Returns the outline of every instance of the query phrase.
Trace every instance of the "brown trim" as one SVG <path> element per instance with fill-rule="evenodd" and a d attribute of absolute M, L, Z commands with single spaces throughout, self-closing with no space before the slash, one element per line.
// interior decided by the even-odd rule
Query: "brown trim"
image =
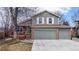
<path fill-rule="evenodd" d="M 71 31 L 68 32 L 70 33 L 68 33 L 70 37 L 71 40 Z"/>
<path fill-rule="evenodd" d="M 72 38 L 71 29 L 69 32 L 70 39 L 72 40 Z"/>
<path fill-rule="evenodd" d="M 57 33 L 56 36 L 57 34 L 57 39 L 59 39 L 59 29 L 57 29 Z"/>
<path fill-rule="evenodd" d="M 72 31 L 70 29 L 69 34 L 70 34 L 70 38 L 72 41 Z"/>
<path fill-rule="evenodd" d="M 50 24 L 44 23 L 46 24 L 35 24 L 31 26 L 62 26 L 59 24 Z"/>
<path fill-rule="evenodd" d="M 53 28 L 62 29 L 70 29 L 70 27 L 68 26 L 32 26 L 30 27 L 35 29 L 38 28 L 47 28 L 50 29 L 48 28 L 55 29 Z"/>
<path fill-rule="evenodd" d="M 56 38 L 58 41 L 59 38 L 58 29 L 56 29 Z"/>

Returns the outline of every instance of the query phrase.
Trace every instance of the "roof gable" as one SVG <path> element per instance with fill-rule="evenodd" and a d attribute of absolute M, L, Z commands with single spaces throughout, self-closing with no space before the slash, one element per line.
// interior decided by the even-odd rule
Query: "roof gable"
<path fill-rule="evenodd" d="M 48 11 L 43 11 L 41 12 L 36 14 L 31 17 L 34 17 L 43 13 L 45 13 L 45 12 L 50 14 L 59 18 L 59 16 Z"/>

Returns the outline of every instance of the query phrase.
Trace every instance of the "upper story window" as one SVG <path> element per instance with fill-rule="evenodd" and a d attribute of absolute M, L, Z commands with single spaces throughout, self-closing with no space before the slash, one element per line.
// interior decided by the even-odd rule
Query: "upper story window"
<path fill-rule="evenodd" d="M 47 24 L 54 24 L 54 18 L 52 17 L 47 17 Z"/>
<path fill-rule="evenodd" d="M 51 25 L 52 21 L 52 18 L 49 18 L 49 22 Z"/>
<path fill-rule="evenodd" d="M 37 24 L 44 24 L 44 17 L 37 17 Z"/>

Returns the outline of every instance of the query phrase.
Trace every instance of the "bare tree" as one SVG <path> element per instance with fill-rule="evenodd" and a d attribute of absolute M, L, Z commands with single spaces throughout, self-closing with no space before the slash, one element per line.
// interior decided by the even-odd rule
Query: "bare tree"
<path fill-rule="evenodd" d="M 56 11 L 55 14 L 59 16 L 59 24 L 63 24 L 64 21 L 65 23 L 64 14 L 59 11 Z"/>
<path fill-rule="evenodd" d="M 18 17 L 17 22 L 23 21 L 27 19 L 29 17 L 35 14 L 39 9 L 38 7 L 19 7 L 18 10 Z"/>
<path fill-rule="evenodd" d="M 5 35 L 6 38 L 8 34 L 7 33 L 9 30 L 10 19 L 9 18 L 9 11 L 7 7 L 3 7 L 5 8 L 0 8 L 1 9 L 3 10 L 0 11 L 1 23 L 1 27 L 3 28 Z"/>
<path fill-rule="evenodd" d="M 25 16 L 26 18 L 32 16 L 36 11 L 37 7 L 10 7 L 10 9 L 9 7 L 11 16 L 12 26 L 10 27 L 14 27 L 14 38 L 18 37 L 17 36 L 16 27 L 17 29 L 17 22 L 18 24 L 17 19 L 19 21 L 21 20 L 18 18 Z M 21 19 L 22 21 L 23 19 L 24 18 Z"/>
<path fill-rule="evenodd" d="M 9 28 L 14 30 L 14 37 L 15 39 L 17 35 L 16 34 L 17 23 L 21 21 L 25 20 L 29 17 L 36 13 L 39 9 L 40 8 L 34 7 L 1 7 L 0 10 L 0 17 L 1 15 L 0 19 L 1 17 L 0 21 L 1 19 L 0 23 L 2 27 L 3 27 L 5 32 L 8 32 L 9 30 Z M 21 18 L 21 19 L 20 20 L 20 18 Z M 24 18 L 25 18 L 25 19 L 24 20 Z"/>
<path fill-rule="evenodd" d="M 18 37 L 17 36 L 16 30 L 17 26 L 17 19 L 18 11 L 18 7 L 13 8 L 13 7 L 8 8 L 10 9 L 11 18 L 14 28 L 14 38 Z"/>
<path fill-rule="evenodd" d="M 76 37 L 78 37 L 79 39 L 79 9 L 75 12 L 73 12 L 73 15 L 71 17 L 72 20 L 75 24 L 75 30 L 74 30 L 76 33 Z M 75 22 L 76 21 L 78 22 Z"/>
<path fill-rule="evenodd" d="M 69 26 L 69 24 L 66 20 L 64 23 L 63 21 L 63 25 L 65 25 Z"/>
<path fill-rule="evenodd" d="M 10 23 L 10 19 L 9 8 L 7 7 L 4 8 L 5 12 L 5 16 L 4 14 L 5 20 L 5 24 L 4 22 L 5 26 L 5 32 L 8 32 L 9 30 Z"/>

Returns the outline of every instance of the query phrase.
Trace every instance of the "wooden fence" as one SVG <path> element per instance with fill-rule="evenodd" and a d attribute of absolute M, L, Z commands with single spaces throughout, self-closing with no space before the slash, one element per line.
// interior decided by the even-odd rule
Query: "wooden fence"
<path fill-rule="evenodd" d="M 76 37 L 76 32 L 72 31 L 71 30 L 71 35 L 72 37 Z"/>
<path fill-rule="evenodd" d="M 4 39 L 5 37 L 5 32 L 0 32 L 0 39 Z"/>
<path fill-rule="evenodd" d="M 19 39 L 23 39 L 21 40 L 26 39 L 31 39 L 31 34 L 30 33 L 22 32 L 17 32 L 17 38 Z M 9 32 L 9 37 L 12 37 L 13 39 L 13 32 Z"/>

